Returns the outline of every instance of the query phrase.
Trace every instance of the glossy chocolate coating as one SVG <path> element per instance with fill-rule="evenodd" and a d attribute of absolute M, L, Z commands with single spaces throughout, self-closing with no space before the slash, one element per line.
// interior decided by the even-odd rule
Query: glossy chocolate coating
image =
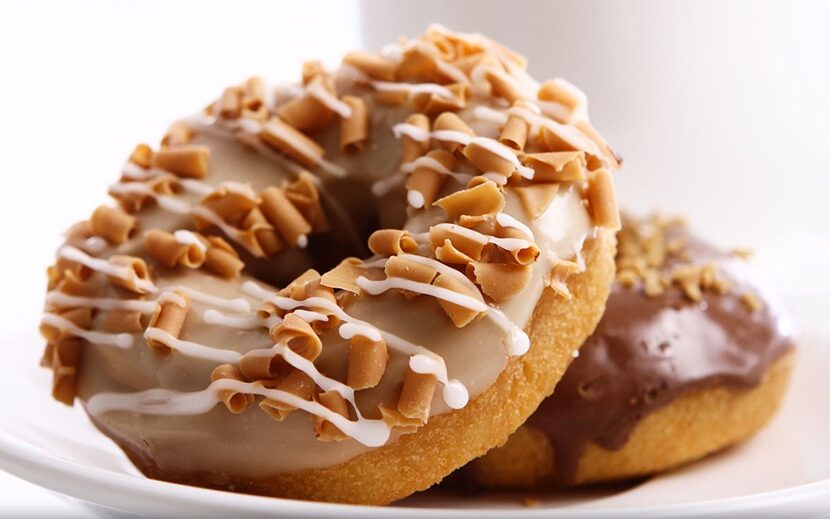
<path fill-rule="evenodd" d="M 724 296 L 708 290 L 700 302 L 692 302 L 677 287 L 670 287 L 660 296 L 648 298 L 639 285 L 629 288 L 614 285 L 604 317 L 550 397 L 543 402 L 526 424 L 547 433 L 555 452 L 556 480 L 565 484 L 573 480 L 582 453 L 589 441 L 609 450 L 618 450 L 624 446 L 636 425 L 651 412 L 696 389 L 726 386 L 748 388 L 759 384 L 768 367 L 793 346 L 793 327 L 789 318 L 751 281 L 744 261 L 723 253 L 688 235 L 685 230 L 673 229 L 666 237 L 688 237 L 688 262 L 702 264 L 714 261 L 718 266 L 718 274 L 734 283 Z M 744 293 L 754 294 L 764 303 L 762 308 L 752 311 L 738 297 Z M 663 268 L 667 271 L 678 261 L 670 259 Z"/>

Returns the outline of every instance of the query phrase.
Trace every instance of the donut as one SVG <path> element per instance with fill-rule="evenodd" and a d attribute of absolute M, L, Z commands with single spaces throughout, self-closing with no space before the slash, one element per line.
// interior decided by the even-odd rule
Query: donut
<path fill-rule="evenodd" d="M 426 488 L 508 438 L 552 390 L 572 355 L 598 323 L 614 277 L 615 234 L 619 224 L 611 174 L 621 161 L 588 121 L 584 94 L 564 79 L 538 83 L 527 75 L 524 57 L 487 38 L 432 26 L 423 36 L 386 47 L 383 53 L 349 52 L 335 72 L 312 60 L 303 65 L 300 83 L 273 86 L 256 77 L 227 88 L 200 113 L 174 122 L 158 146 L 137 145 L 109 192 L 117 203 L 96 208 L 88 219 L 72 226 L 50 269 L 41 333 L 48 340 L 42 363 L 53 371 L 53 397 L 67 405 L 78 399 L 96 427 L 114 441 L 146 476 L 162 480 L 245 493 L 348 503 L 384 504 Z"/>
<path fill-rule="evenodd" d="M 553 392 L 505 444 L 471 463 L 464 471 L 463 481 L 484 487 L 529 488 L 607 482 L 651 475 L 688 463 L 752 437 L 774 414 L 784 395 L 794 360 L 794 327 L 791 319 L 759 285 L 741 253 L 725 253 L 691 234 L 682 220 L 653 216 L 643 219 L 625 217 L 619 237 L 616 278 L 603 318 Z"/>

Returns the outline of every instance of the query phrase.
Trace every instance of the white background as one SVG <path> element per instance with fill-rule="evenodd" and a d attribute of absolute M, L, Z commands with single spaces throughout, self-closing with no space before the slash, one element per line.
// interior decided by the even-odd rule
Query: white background
<path fill-rule="evenodd" d="M 333 67 L 344 50 L 364 46 L 375 48 L 401 34 L 416 34 L 435 20 L 456 29 L 483 31 L 529 56 L 536 78 L 565 76 L 590 94 L 592 120 L 627 161 L 617 181 L 622 204 L 641 213 L 653 209 L 691 215 L 696 229 L 722 243 L 748 245 L 760 250 L 759 264 L 788 296 L 803 324 L 825 324 L 830 278 L 825 272 L 830 244 L 830 174 L 826 165 L 830 144 L 830 2 L 800 2 L 552 1 L 308 1 L 182 2 L 0 1 L 0 156 L 3 295 L 0 299 L 0 330 L 36 325 L 44 286 L 43 272 L 67 223 L 83 218 L 104 199 L 105 186 L 116 179 L 119 167 L 137 141 L 156 141 L 170 120 L 199 109 L 226 85 L 257 73 L 273 80 L 294 80 L 304 58 L 320 58 Z M 81 511 L 31 486 L 0 473 L 0 515 L 55 515 Z M 41 348 L 40 344 L 12 344 L 1 334 L 0 361 L 11 348 Z"/>

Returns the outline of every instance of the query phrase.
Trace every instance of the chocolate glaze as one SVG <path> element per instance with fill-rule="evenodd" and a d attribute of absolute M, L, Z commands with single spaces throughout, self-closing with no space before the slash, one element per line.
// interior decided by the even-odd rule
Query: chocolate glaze
<path fill-rule="evenodd" d="M 561 485 L 573 481 L 580 457 L 589 441 L 609 450 L 618 450 L 625 445 L 633 429 L 645 416 L 693 390 L 718 386 L 748 388 L 759 384 L 768 367 L 794 346 L 791 321 L 750 280 L 743 261 L 719 251 L 688 235 L 688 262 L 697 263 L 717 262 L 719 275 L 734 282 L 732 289 L 724 295 L 706 291 L 700 303 L 691 302 L 678 288 L 668 288 L 663 295 L 652 298 L 644 296 L 641 285 L 630 288 L 614 285 L 604 317 L 550 397 L 545 400 L 526 423 L 547 434 L 555 451 L 555 478 Z M 746 292 L 756 295 L 763 301 L 764 307 L 753 312 L 739 300 L 739 295 Z M 673 229 L 666 239 L 687 234 L 685 230 Z M 668 270 L 676 261 L 669 260 L 664 268 Z"/>

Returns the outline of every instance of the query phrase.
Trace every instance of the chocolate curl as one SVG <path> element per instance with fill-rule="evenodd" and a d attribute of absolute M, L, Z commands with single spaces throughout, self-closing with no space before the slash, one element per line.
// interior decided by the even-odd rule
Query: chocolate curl
<path fill-rule="evenodd" d="M 483 314 L 475 310 L 470 309 L 464 306 L 441 299 L 437 299 L 439 304 L 457 328 L 462 328 Z M 447 289 L 460 294 L 475 298 L 479 297 L 478 292 L 472 292 L 469 287 L 454 277 L 443 274 L 439 274 L 432 283 L 435 286 Z"/>
<path fill-rule="evenodd" d="M 408 177 L 405 186 L 408 191 L 408 200 L 411 205 L 416 208 L 427 208 L 431 206 L 440 190 L 447 180 L 447 175 L 433 170 L 430 166 L 424 165 L 416 168 Z M 455 167 L 456 160 L 451 153 L 445 150 L 431 150 L 426 156 L 436 161 L 449 170 Z"/>
<path fill-rule="evenodd" d="M 149 321 L 148 328 L 158 328 L 170 335 L 174 338 L 178 339 L 188 314 L 190 303 L 190 298 L 187 293 L 180 291 L 174 291 L 176 292 L 163 294 L 159 299 L 155 310 Z M 147 339 L 148 346 L 155 351 L 161 353 L 169 353 L 170 347 L 159 340 L 153 339 Z"/>
<path fill-rule="evenodd" d="M 314 176 L 306 171 L 302 171 L 296 180 L 285 187 L 284 192 L 285 195 L 311 226 L 313 232 L 325 232 L 329 230 L 330 226 L 322 206 L 318 187 Z"/>
<path fill-rule="evenodd" d="M 395 277 L 420 283 L 431 284 L 438 274 L 438 271 L 432 267 L 407 259 L 397 256 L 393 256 L 388 259 L 385 265 L 384 270 L 387 277 Z"/>
<path fill-rule="evenodd" d="M 200 201 L 202 205 L 218 215 L 225 222 L 235 227 L 239 227 L 249 211 L 258 206 L 259 202 L 255 192 L 247 184 L 222 183 Z M 214 225 L 194 215 L 194 220 L 200 229 Z"/>
<path fill-rule="evenodd" d="M 585 153 L 580 151 L 566 151 L 562 152 L 556 152 L 536 153 L 524 155 L 522 159 L 523 164 L 534 169 L 534 175 L 533 180 L 539 182 L 559 182 L 585 180 L 586 176 L 586 160 Z"/>
<path fill-rule="evenodd" d="M 79 284 L 87 284 L 93 273 L 91 269 L 79 263 L 60 257 L 56 259 L 55 264 L 47 268 L 48 286 L 49 290 L 55 289 L 65 278 L 70 277 Z"/>
<path fill-rule="evenodd" d="M 378 408 L 381 414 L 381 419 L 391 428 L 395 428 L 396 431 L 404 434 L 416 432 L 419 427 L 423 425 L 423 422 L 419 419 L 407 418 L 399 411 L 380 404 Z"/>
<path fill-rule="evenodd" d="M 161 142 L 161 147 L 172 147 L 185 145 L 191 142 L 193 136 L 193 132 L 187 124 L 181 121 L 177 121 L 170 126 L 167 131 Z"/>
<path fill-rule="evenodd" d="M 148 145 L 140 142 L 134 149 L 129 159 L 129 161 L 145 169 L 149 168 L 152 164 L 153 154 L 152 148 Z"/>
<path fill-rule="evenodd" d="M 147 205 L 155 202 L 155 198 L 147 193 L 139 192 L 120 193 L 110 190 L 109 195 L 113 197 L 125 211 L 132 213 L 141 210 Z M 164 175 L 140 182 L 130 182 L 130 184 L 137 184 L 141 183 L 148 187 L 151 192 L 157 195 L 171 196 L 175 194 L 181 189 L 176 178 L 171 175 Z"/>
<path fill-rule="evenodd" d="M 61 317 L 83 329 L 90 329 L 92 322 L 92 309 L 87 307 L 65 309 L 57 314 Z M 45 324 L 41 324 L 39 328 L 42 337 L 48 341 L 57 343 L 75 337 L 70 332 L 62 328 Z"/>
<path fill-rule="evenodd" d="M 435 82 L 445 79 L 444 75 L 439 73 L 435 62 L 435 58 L 424 52 L 421 48 L 413 47 L 404 52 L 401 60 L 398 65 L 396 73 L 396 77 L 398 81 L 413 82 Z"/>
<path fill-rule="evenodd" d="M 268 350 L 255 350 L 248 352 L 241 357 L 239 364 L 240 371 L 246 380 L 273 380 L 278 378 L 289 366 L 276 350 L 270 349 Z"/>
<path fill-rule="evenodd" d="M 237 119 L 241 114 L 241 90 L 237 87 L 228 87 L 223 92 L 218 103 L 219 107 L 219 117 L 223 119 Z"/>
<path fill-rule="evenodd" d="M 459 252 L 465 257 L 475 260 L 481 259 L 482 252 L 486 244 L 486 241 L 476 239 L 465 235 L 446 227 L 432 226 L 429 231 L 430 246 L 437 256 L 439 248 L 446 247 L 450 250 Z"/>
<path fill-rule="evenodd" d="M 381 256 L 393 256 L 403 253 L 411 253 L 417 251 L 419 247 L 418 243 L 411 236 L 407 231 L 396 229 L 383 229 L 373 232 L 370 236 L 368 242 L 369 249 L 374 253 Z"/>
<path fill-rule="evenodd" d="M 255 112 L 259 111 L 264 105 L 266 93 L 266 86 L 264 80 L 258 76 L 252 76 L 245 81 L 242 86 L 242 94 L 241 103 L 244 110 Z"/>
<path fill-rule="evenodd" d="M 354 153 L 362 150 L 368 137 L 369 129 L 369 116 L 367 107 L 362 98 L 346 95 L 342 97 L 342 101 L 350 107 L 352 113 L 350 117 L 341 119 L 340 144 L 340 149 L 341 153 Z"/>
<path fill-rule="evenodd" d="M 467 124 L 463 122 L 459 116 L 452 112 L 444 112 L 437 117 L 433 126 L 435 131 L 453 131 L 462 133 L 474 137 L 475 133 Z M 441 146 L 450 152 L 454 152 L 463 146 L 459 143 L 450 141 L 441 141 Z"/>
<path fill-rule="evenodd" d="M 549 151 L 577 151 L 577 147 L 572 143 L 564 138 L 558 133 L 546 126 L 541 128 L 542 142 L 544 144 L 544 148 Z"/>
<path fill-rule="evenodd" d="M 305 131 L 313 131 L 326 127 L 334 118 L 335 114 L 329 107 L 314 96 L 309 94 L 302 94 L 288 101 L 277 108 L 276 112 L 279 117 L 295 128 Z M 317 77 L 310 82 L 317 83 L 323 84 L 322 77 Z"/>
<path fill-rule="evenodd" d="M 171 148 L 163 148 L 157 151 L 153 156 L 152 165 L 171 172 L 178 176 L 184 177 L 201 179 L 207 175 L 209 164 L 209 157 L 210 151 L 207 146 L 195 145 L 183 145 Z"/>
<path fill-rule="evenodd" d="M 591 173 L 588 180 L 588 185 L 586 196 L 589 202 L 589 208 L 594 224 L 601 227 L 605 227 L 614 230 L 620 230 L 621 224 L 611 175 L 606 169 L 601 169 Z"/>
<path fill-rule="evenodd" d="M 457 111 L 462 109 L 466 106 L 469 84 L 465 83 L 457 83 L 445 86 L 453 96 L 450 98 L 432 93 L 417 94 L 411 99 L 413 108 L 417 111 L 427 115 L 433 115 L 448 111 Z"/>
<path fill-rule="evenodd" d="M 58 281 L 54 286 L 50 287 L 50 290 L 56 290 L 71 295 L 91 297 L 97 294 L 97 286 L 89 282 L 89 279 L 81 279 L 73 271 L 67 270 L 64 274 L 63 278 Z"/>
<path fill-rule="evenodd" d="M 491 69 L 486 72 L 485 77 L 490 84 L 491 92 L 494 96 L 503 98 L 512 104 L 521 100 L 524 96 L 508 78 L 510 77 L 505 74 L 507 73 L 500 74 Z"/>
<path fill-rule="evenodd" d="M 236 252 L 223 238 L 214 236 L 200 238 L 207 248 L 204 265 L 207 269 L 221 277 L 227 279 L 232 279 L 238 277 L 245 264 L 239 258 Z"/>
<path fill-rule="evenodd" d="M 404 164 L 410 163 L 427 152 L 429 148 L 430 142 L 428 138 L 424 141 L 420 141 L 413 139 L 407 135 L 402 135 L 402 145 L 401 163 Z M 430 131 L 430 122 L 428 117 L 423 114 L 416 113 L 409 116 L 405 122 L 410 125 L 414 126 L 426 132 Z"/>
<path fill-rule="evenodd" d="M 466 266 L 467 276 L 471 278 L 481 289 L 483 293 L 489 297 L 496 303 L 500 303 L 521 292 L 526 287 L 533 269 L 528 265 L 520 265 L 504 263 L 494 263 L 472 262 Z"/>
<path fill-rule="evenodd" d="M 588 121 L 583 119 L 575 123 L 576 128 L 580 130 L 583 134 L 593 141 L 598 147 L 611 168 L 615 170 L 621 166 L 622 161 L 622 157 L 613 150 L 595 128 Z M 588 163 L 589 169 L 593 170 L 602 166 L 602 164 L 596 164 L 596 158 L 591 155 L 588 158 Z"/>
<path fill-rule="evenodd" d="M 559 77 L 544 82 L 537 92 L 537 99 L 544 101 L 555 102 L 565 107 L 572 112 L 580 108 L 584 107 L 587 101 L 584 94 L 575 87 Z"/>
<path fill-rule="evenodd" d="M 266 257 L 272 256 L 284 248 L 285 248 L 285 243 L 281 238 L 274 228 L 267 220 L 259 208 L 257 207 L 249 211 L 242 223 L 242 228 L 246 231 L 252 233 L 259 247 L 263 252 Z"/>
<path fill-rule="evenodd" d="M 363 290 L 356 284 L 356 279 L 364 274 L 365 270 L 361 268 L 363 261 L 357 258 L 351 257 L 343 260 L 338 266 L 323 274 L 320 281 L 322 285 L 337 290 L 343 290 L 359 296 Z"/>
<path fill-rule="evenodd" d="M 307 322 L 293 313 L 285 314 L 283 321 L 272 328 L 269 333 L 272 340 L 275 344 L 284 344 L 293 351 L 299 355 L 313 362 L 319 355 L 322 350 L 322 343 L 319 337 L 308 322 Z"/>
<path fill-rule="evenodd" d="M 527 142 L 529 128 L 529 124 L 522 118 L 512 114 L 508 119 L 499 136 L 499 140 L 502 144 L 519 151 L 523 151 Z M 519 100 L 512 105 L 515 107 L 528 108 L 529 102 Z"/>
<path fill-rule="evenodd" d="M 123 209 L 101 205 L 93 212 L 89 222 L 90 231 L 94 234 L 103 237 L 109 242 L 116 245 L 123 243 L 134 236 L 138 229 L 138 222 L 136 218 L 126 213 Z"/>
<path fill-rule="evenodd" d="M 350 52 L 344 56 L 342 62 L 360 70 L 372 78 L 384 81 L 391 81 L 395 80 L 396 63 L 381 56 L 362 52 Z"/>
<path fill-rule="evenodd" d="M 302 84 L 307 85 L 310 81 L 316 77 L 325 75 L 325 70 L 320 60 L 311 60 L 309 61 L 305 61 L 302 65 Z"/>
<path fill-rule="evenodd" d="M 233 390 L 227 389 L 219 392 L 219 397 L 229 411 L 234 414 L 240 414 L 245 411 L 248 407 L 254 403 L 255 399 L 254 395 L 250 394 L 237 392 Z M 243 379 L 241 374 L 237 368 L 229 364 L 223 364 L 215 368 L 211 374 L 211 382 L 223 379 L 242 381 Z"/>
<path fill-rule="evenodd" d="M 134 334 L 141 333 L 144 329 L 141 321 L 142 315 L 140 311 L 118 310 L 102 312 L 99 318 L 100 326 L 104 331 L 112 333 L 127 333 Z"/>
<path fill-rule="evenodd" d="M 347 384 L 356 390 L 360 390 L 375 387 L 379 382 L 385 371 L 388 358 L 387 346 L 384 340 L 374 341 L 362 335 L 356 335 L 351 338 L 348 359 Z"/>
<path fill-rule="evenodd" d="M 53 399 L 71 407 L 77 394 L 78 374 L 78 368 L 80 364 L 83 344 L 85 342 L 77 338 L 54 343 L 46 348 L 51 357 L 49 365 L 53 371 L 52 390 Z"/>
<path fill-rule="evenodd" d="M 553 183 L 543 183 L 541 184 L 533 184 L 526 186 L 518 186 L 514 189 L 519 197 L 526 215 L 531 220 L 537 219 L 548 207 L 559 190 L 559 184 Z"/>
<path fill-rule="evenodd" d="M 311 400 L 316 386 L 313 380 L 305 373 L 297 369 L 293 369 L 277 386 L 276 389 L 296 395 L 305 400 Z M 259 404 L 260 408 L 276 421 L 282 421 L 293 411 L 297 409 L 294 406 L 271 398 L 266 398 Z"/>
<path fill-rule="evenodd" d="M 326 408 L 346 418 L 349 418 L 348 403 L 339 392 L 333 390 L 321 393 L 317 397 L 317 401 Z M 332 423 L 319 416 L 315 416 L 315 435 L 319 441 L 340 441 L 350 438 L 344 433 Z"/>
<path fill-rule="evenodd" d="M 515 170 L 514 164 L 509 160 L 498 155 L 475 141 L 464 147 L 463 155 L 477 168 L 482 172 L 492 172 L 497 173 L 506 177 L 510 177 Z"/>
<path fill-rule="evenodd" d="M 168 268 L 173 268 L 179 265 L 191 268 L 198 268 L 206 261 L 206 252 L 205 248 L 193 243 L 182 243 L 178 241 L 172 233 L 167 232 L 156 229 L 148 230 L 144 235 L 144 245 L 151 257 L 160 264 Z"/>
<path fill-rule="evenodd" d="M 397 405 L 397 409 L 404 417 L 418 420 L 424 424 L 428 419 L 434 392 L 437 384 L 437 380 L 435 376 L 430 374 L 422 374 L 409 370 L 405 376 L 400 395 Z"/>
<path fill-rule="evenodd" d="M 286 155 L 291 159 L 306 167 L 313 167 L 320 163 L 324 154 L 324 150 L 321 146 L 301 132 L 275 115 L 264 125 L 259 137 L 265 143 Z"/>
<path fill-rule="evenodd" d="M 260 208 L 267 220 L 271 222 L 284 240 L 291 246 L 297 246 L 304 247 L 307 242 L 307 236 L 313 229 L 296 207 L 292 204 L 283 191 L 275 187 L 269 187 L 261 192 L 262 202 Z"/>
<path fill-rule="evenodd" d="M 438 200 L 434 204 L 444 209 L 450 219 L 454 221 L 459 219 L 463 214 L 472 216 L 490 214 L 494 214 L 502 210 L 505 202 L 503 194 L 499 188 L 494 182 L 488 180 L 474 186 L 451 194 Z"/>
<path fill-rule="evenodd" d="M 136 293 L 143 294 L 147 293 L 147 288 L 138 285 L 140 280 L 150 281 L 151 276 L 148 268 L 143 259 L 134 256 L 118 255 L 114 255 L 108 259 L 111 264 L 126 268 L 129 275 L 125 278 L 112 276 L 108 276 L 109 281 L 114 284 L 118 285 Z"/>
<path fill-rule="evenodd" d="M 436 259 L 446 264 L 452 265 L 454 264 L 461 265 L 465 265 L 470 262 L 474 261 L 474 259 L 456 248 L 451 241 L 447 239 L 439 246 L 433 250 Z"/>
<path fill-rule="evenodd" d="M 551 270 L 545 277 L 545 284 L 552 289 L 559 295 L 568 300 L 572 299 L 572 295 L 566 283 L 567 279 L 572 275 L 579 273 L 581 269 L 577 263 L 571 261 L 561 260 L 555 264 Z"/>
<path fill-rule="evenodd" d="M 304 274 L 300 276 L 279 292 L 283 296 L 289 297 L 299 301 L 311 298 L 321 298 L 329 301 L 334 304 L 338 304 L 332 289 L 322 284 L 320 274 L 312 269 L 308 269 Z M 338 317 L 325 308 L 313 307 L 311 309 L 327 316 L 326 321 L 314 321 L 311 326 L 317 332 L 322 329 L 329 329 L 339 325 L 340 321 Z"/>
<path fill-rule="evenodd" d="M 373 93 L 375 102 L 380 105 L 387 106 L 401 106 L 407 103 L 409 97 L 406 91 L 391 90 L 387 91 L 383 90 L 377 90 Z"/>

